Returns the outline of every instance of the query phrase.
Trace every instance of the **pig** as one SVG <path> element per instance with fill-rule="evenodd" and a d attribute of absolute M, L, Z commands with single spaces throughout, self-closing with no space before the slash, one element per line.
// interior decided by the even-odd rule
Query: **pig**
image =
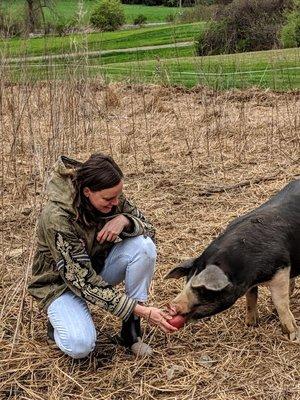
<path fill-rule="evenodd" d="M 242 296 L 246 295 L 246 325 L 256 325 L 258 317 L 257 310 L 258 286 L 265 285 L 269 288 L 272 300 L 277 311 L 284 333 L 287 333 L 290 340 L 299 342 L 300 334 L 294 317 L 290 310 L 289 297 L 294 285 L 294 278 L 300 274 L 300 178 L 291 182 L 266 202 L 252 211 L 233 220 L 221 234 L 213 240 L 200 256 L 186 261 L 169 271 L 165 278 L 175 278 L 186 277 L 186 283 L 182 291 L 170 304 L 170 310 L 183 316 L 187 319 L 199 319 L 217 314 L 229 308 Z"/>

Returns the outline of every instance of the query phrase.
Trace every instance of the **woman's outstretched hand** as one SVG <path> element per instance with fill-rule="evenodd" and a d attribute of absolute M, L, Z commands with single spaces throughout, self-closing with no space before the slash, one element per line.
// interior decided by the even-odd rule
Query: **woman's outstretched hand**
<path fill-rule="evenodd" d="M 134 314 L 143 318 L 150 322 L 151 324 L 156 326 L 160 328 L 163 332 L 168 333 L 170 333 L 178 331 L 178 329 L 168 323 L 168 320 L 172 318 L 169 314 L 156 307 L 148 307 L 138 304 L 134 308 L 133 312 Z"/>
<path fill-rule="evenodd" d="M 130 223 L 129 219 L 125 216 L 121 214 L 109 220 L 98 233 L 97 235 L 97 239 L 101 244 L 105 241 L 107 241 L 114 242 L 118 236 Z"/>

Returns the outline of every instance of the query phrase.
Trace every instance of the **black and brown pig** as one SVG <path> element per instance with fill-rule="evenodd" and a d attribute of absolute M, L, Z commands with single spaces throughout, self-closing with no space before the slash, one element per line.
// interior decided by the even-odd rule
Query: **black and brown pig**
<path fill-rule="evenodd" d="M 279 316 L 283 329 L 292 341 L 300 341 L 300 335 L 295 319 L 289 308 L 289 294 L 294 283 L 293 279 L 300 274 L 300 179 L 291 182 L 264 204 L 252 211 L 232 221 L 223 233 L 218 236 L 204 251 L 200 256 L 189 260 L 177 266 L 168 273 L 166 278 L 178 278 L 184 276 L 188 277 L 183 291 L 171 302 L 171 309 L 189 318 L 198 319 L 216 314 L 231 307 L 241 296 L 246 295 L 247 308 L 246 321 L 247 325 L 255 325 L 257 321 L 257 287 L 262 284 L 268 286 L 274 304 Z"/>

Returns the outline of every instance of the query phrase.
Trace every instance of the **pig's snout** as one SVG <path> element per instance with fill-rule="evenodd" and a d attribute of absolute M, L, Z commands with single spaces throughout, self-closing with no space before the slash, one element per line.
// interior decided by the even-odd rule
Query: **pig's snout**
<path fill-rule="evenodd" d="M 178 300 L 174 299 L 171 305 L 171 309 L 175 309 L 176 310 L 176 314 L 185 314 L 189 313 L 190 309 L 189 311 L 188 303 L 184 300 Z"/>
<path fill-rule="evenodd" d="M 181 314 L 185 315 L 191 313 L 194 307 L 196 300 L 191 292 L 184 290 L 171 302 L 170 309 L 175 309 L 177 314 Z"/>

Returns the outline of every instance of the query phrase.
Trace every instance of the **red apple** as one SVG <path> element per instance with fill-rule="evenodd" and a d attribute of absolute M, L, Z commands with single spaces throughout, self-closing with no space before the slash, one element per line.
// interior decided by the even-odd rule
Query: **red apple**
<path fill-rule="evenodd" d="M 179 314 L 178 314 L 169 320 L 168 321 L 169 324 L 179 329 L 183 327 L 186 321 L 186 318 L 183 316 Z"/>

